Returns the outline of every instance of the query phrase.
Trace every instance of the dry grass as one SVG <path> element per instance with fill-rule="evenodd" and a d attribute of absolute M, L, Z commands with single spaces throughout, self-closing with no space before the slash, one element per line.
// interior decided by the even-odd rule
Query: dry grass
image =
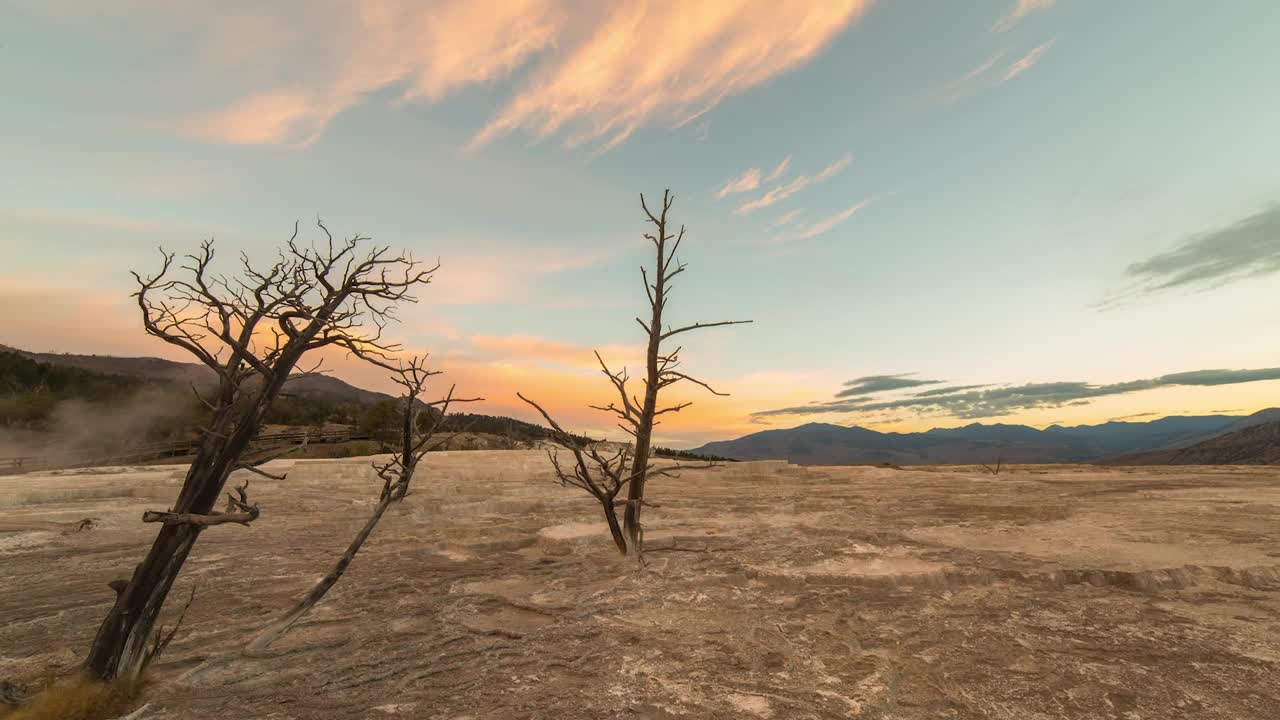
<path fill-rule="evenodd" d="M 109 683 L 83 676 L 52 682 L 33 697 L 29 703 L 6 712 L 0 707 L 0 720 L 108 720 L 126 714 L 145 684 L 144 680 L 120 681 Z"/>

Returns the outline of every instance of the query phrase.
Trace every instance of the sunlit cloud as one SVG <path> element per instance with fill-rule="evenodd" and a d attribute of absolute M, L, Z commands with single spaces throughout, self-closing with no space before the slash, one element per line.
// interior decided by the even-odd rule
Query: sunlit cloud
<path fill-rule="evenodd" d="M 223 111 L 187 119 L 183 123 L 183 129 L 196 136 L 210 141 L 240 144 L 264 144 L 287 143 L 306 145 L 315 140 L 334 111 L 335 104 L 326 109 L 313 105 L 311 99 L 301 94 L 269 93 L 248 98 Z"/>
<path fill-rule="evenodd" d="M 945 84 L 930 91 L 924 98 L 925 104 L 946 104 L 960 100 L 981 90 L 994 88 L 1002 85 L 1017 77 L 1033 67 L 1055 43 L 1055 39 L 1041 44 L 1011 62 L 1005 63 L 1008 52 L 1004 50 L 996 51 L 963 75 Z"/>
<path fill-rule="evenodd" d="M 601 140 L 606 148 L 617 145 L 642 126 L 656 122 L 679 127 L 703 115 L 727 97 L 738 94 L 809 61 L 870 6 L 870 0 L 729 0 L 695 3 L 664 1 L 599 4 L 612 8 L 576 38 L 568 36 L 562 53 L 533 73 L 533 77 L 473 139 L 472 146 L 481 145 L 513 130 L 522 129 L 542 138 L 565 131 L 568 147 Z"/>
<path fill-rule="evenodd" d="M 1036 64 L 1050 48 L 1054 45 L 1055 41 L 1052 40 L 1038 46 L 1010 65 L 1000 81 L 1000 83 L 1007 82 L 1017 77 L 1028 70 Z"/>
<path fill-rule="evenodd" d="M 791 224 L 798 218 L 801 213 L 801 209 L 794 209 L 777 218 L 770 226 L 776 228 L 786 226 Z"/>
<path fill-rule="evenodd" d="M 1016 4 L 1009 13 L 998 20 L 993 27 L 994 32 L 1005 32 L 1011 29 L 1030 14 L 1036 11 L 1050 8 L 1055 4 L 1055 0 L 1016 0 Z"/>
<path fill-rule="evenodd" d="M 432 279 L 432 303 L 454 305 L 512 302 L 528 302 L 532 286 L 545 278 L 604 265 L 630 252 L 630 246 L 619 244 L 601 245 L 589 250 L 543 245 L 520 247 L 500 247 L 472 254 L 450 254 L 440 257 L 441 267 Z"/>
<path fill-rule="evenodd" d="M 987 81 L 988 75 L 1005 56 L 1005 51 L 1002 50 L 994 53 L 981 63 L 961 76 L 941 87 L 931 91 L 927 100 L 943 103 L 954 101 L 966 96 Z"/>
<path fill-rule="evenodd" d="M 765 180 L 767 182 L 773 182 L 783 175 L 789 169 L 792 158 L 793 157 L 789 155 L 781 161 L 768 176 Z"/>
<path fill-rule="evenodd" d="M 810 239 L 826 233 L 853 217 L 859 212 L 874 201 L 873 199 L 864 199 L 839 212 L 804 226 L 799 227 L 793 232 L 773 237 L 771 241 L 777 243 L 787 242 Z"/>
<path fill-rule="evenodd" d="M 634 0 L 612 3 L 583 3 L 576 0 L 501 0 L 496 2 L 381 0 L 311 3 L 301 7 L 273 4 L 238 13 L 201 5 L 168 6 L 152 0 L 111 9 L 114 22 L 158 14 L 202 40 L 205 46 L 196 50 L 206 65 L 221 69 L 240 94 L 231 103 L 186 117 L 178 127 L 204 140 L 229 143 L 306 145 L 321 136 L 334 117 L 377 96 L 381 102 L 434 102 L 467 88 L 508 81 L 503 102 L 470 140 L 473 149 L 517 130 L 542 139 L 558 134 L 569 147 L 593 142 L 605 149 L 619 144 L 642 126 L 686 126 L 723 101 L 810 62 L 869 7 L 872 0 L 727 0 L 693 3 L 670 0 Z"/>
<path fill-rule="evenodd" d="M 734 210 L 735 214 L 744 215 L 759 209 L 773 205 L 786 199 L 802 191 L 812 185 L 827 180 L 844 170 L 853 160 L 853 153 L 847 153 L 840 158 L 824 168 L 815 175 L 800 175 L 790 181 L 774 187 L 758 198 L 741 204 Z"/>
<path fill-rule="evenodd" d="M 722 199 L 730 195 L 751 191 L 759 187 L 761 179 L 761 168 L 750 168 L 741 175 L 728 181 L 721 186 L 715 195 L 717 199 Z"/>

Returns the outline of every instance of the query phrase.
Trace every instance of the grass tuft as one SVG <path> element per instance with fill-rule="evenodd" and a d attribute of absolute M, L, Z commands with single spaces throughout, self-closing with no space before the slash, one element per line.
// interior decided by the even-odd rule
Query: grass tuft
<path fill-rule="evenodd" d="M 110 720 L 126 713 L 139 695 L 144 683 L 140 680 L 124 680 L 108 683 L 89 677 L 82 676 L 51 683 L 31 698 L 27 704 L 11 709 L 6 713 L 0 707 L 0 717 L 4 720 Z"/>

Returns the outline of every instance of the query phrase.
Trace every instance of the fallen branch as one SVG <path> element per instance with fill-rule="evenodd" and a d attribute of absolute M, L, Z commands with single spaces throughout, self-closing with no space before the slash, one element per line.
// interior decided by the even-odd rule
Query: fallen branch
<path fill-rule="evenodd" d="M 162 523 L 166 525 L 187 525 L 205 527 L 231 523 L 247 526 L 259 517 L 261 511 L 256 504 L 250 504 L 247 497 L 248 480 L 234 491 L 238 498 L 229 493 L 227 496 L 228 502 L 226 511 L 207 514 L 185 513 L 176 513 L 169 511 L 145 511 L 141 520 L 145 523 Z"/>

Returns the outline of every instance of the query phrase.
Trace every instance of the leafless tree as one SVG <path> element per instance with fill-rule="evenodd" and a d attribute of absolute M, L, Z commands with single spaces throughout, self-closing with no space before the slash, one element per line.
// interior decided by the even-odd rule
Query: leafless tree
<path fill-rule="evenodd" d="M 601 366 L 618 394 L 619 400 L 599 409 L 615 413 L 621 428 L 634 438 L 635 445 L 628 485 L 628 493 L 624 518 L 624 533 L 629 547 L 639 555 L 642 539 L 641 518 L 646 482 L 650 474 L 652 432 L 660 416 L 682 410 L 692 403 L 684 402 L 658 408 L 658 401 L 661 390 L 683 382 L 695 384 L 716 395 L 727 395 L 716 390 L 707 383 L 680 370 L 681 345 L 667 351 L 663 344 L 684 333 L 707 328 L 747 323 L 751 320 L 699 322 L 679 327 L 664 326 L 664 314 L 674 279 L 686 270 L 686 265 L 676 257 L 685 235 L 684 225 L 673 234 L 668 216 L 675 196 L 665 189 L 661 208 L 655 216 L 641 194 L 641 207 L 654 230 L 643 236 L 653 244 L 656 259 L 652 278 L 642 265 L 641 271 L 651 311 L 648 323 L 637 316 L 636 321 L 647 334 L 646 360 L 643 399 L 638 398 L 627 389 L 628 376 L 625 369 L 613 373 L 601 359 Z"/>
<path fill-rule="evenodd" d="M 611 454 L 600 450 L 596 444 L 583 437 L 575 436 L 564 430 L 547 412 L 541 405 L 517 392 L 519 398 L 537 410 L 547 422 L 551 429 L 549 441 L 553 446 L 546 451 L 553 465 L 555 474 L 562 485 L 577 487 L 586 491 L 599 501 L 612 537 L 619 552 L 625 555 L 629 549 L 616 512 L 617 496 L 630 480 L 628 464 L 632 455 L 630 447 L 624 445 Z M 562 463 L 558 450 L 564 450 L 572 456 L 572 463 Z"/>
<path fill-rule="evenodd" d="M 638 317 L 635 321 L 645 330 L 647 341 L 643 399 L 633 394 L 627 385 L 630 379 L 626 369 L 614 372 L 597 352 L 596 358 L 619 398 L 605 406 L 591 406 L 615 415 L 619 426 L 634 439 L 634 445 L 608 455 L 564 431 L 541 406 L 520 394 L 521 399 L 535 408 L 553 428 L 552 443 L 573 455 L 573 465 L 561 464 L 553 451 L 550 456 L 561 483 L 585 489 L 601 503 L 615 543 L 623 554 L 630 552 L 641 558 L 643 534 L 640 519 L 645 500 L 645 481 L 655 475 L 670 475 L 689 466 L 674 465 L 657 470 L 652 461 L 652 432 L 660 416 L 682 410 L 692 403 L 683 402 L 659 408 L 658 403 L 661 390 L 682 382 L 695 384 L 716 395 L 728 395 L 714 389 L 707 383 L 683 372 L 680 362 L 681 346 L 666 350 L 664 343 L 674 337 L 694 330 L 747 323 L 751 320 L 696 323 L 679 327 L 664 326 L 664 314 L 674 278 L 685 271 L 686 265 L 676 257 L 685 235 L 685 227 L 672 234 L 668 218 L 674 197 L 668 189 L 664 193 L 661 211 L 654 215 L 641 194 L 641 206 L 654 231 L 644 235 L 653 245 L 656 259 L 651 279 L 648 268 L 640 268 L 651 310 L 648 322 Z M 618 527 L 616 509 L 617 504 L 625 504 L 623 527 Z M 615 499 L 624 487 L 628 490 L 625 501 Z"/>
<path fill-rule="evenodd" d="M 441 372 L 427 370 L 425 357 L 417 357 L 396 365 L 371 357 L 372 362 L 391 371 L 393 380 L 403 388 L 399 411 L 399 449 L 389 461 L 374 464 L 375 473 L 382 481 L 378 502 L 369 518 L 328 573 L 287 613 L 260 632 L 246 648 L 250 653 L 264 650 L 311 610 L 340 579 L 389 507 L 406 496 L 417 469 L 424 456 L 432 449 L 431 442 L 437 429 L 441 427 L 451 404 L 461 402 L 475 402 L 482 398 L 454 398 L 454 387 L 440 400 L 425 402 L 420 399 L 429 379 Z M 419 429 L 418 416 L 425 409 L 429 416 L 423 428 Z"/>
<path fill-rule="evenodd" d="M 995 465 L 991 466 L 986 464 L 981 464 L 981 466 L 985 472 L 993 475 L 998 476 L 1003 468 L 1002 460 L 1002 456 L 998 456 Z"/>
<path fill-rule="evenodd" d="M 357 236 L 337 242 L 320 221 L 316 223 L 328 241 L 312 245 L 298 242 L 298 227 L 270 266 L 257 265 L 242 253 L 237 277 L 230 278 L 214 270 L 214 241 L 203 242 L 198 251 L 181 259 L 162 251 L 162 268 L 153 276 L 134 275 L 140 287 L 135 295 L 147 333 L 186 351 L 214 372 L 218 384 L 211 395 L 200 395 L 210 418 L 176 501 L 168 511 L 147 516 L 162 525 L 152 546 L 129 580 L 111 582 L 117 597 L 98 631 L 85 663 L 87 671 L 105 680 L 138 675 L 158 616 L 195 542 L 206 527 L 231 522 L 253 523 L 259 511 L 239 492 L 225 513 L 212 512 L 231 472 L 252 466 L 242 460 L 270 405 L 291 378 L 304 354 L 333 345 L 360 356 L 384 357 L 395 348 L 382 340 L 383 330 L 400 302 L 413 302 L 412 289 L 429 282 L 434 269 L 377 245 L 361 250 L 368 238 Z"/>

